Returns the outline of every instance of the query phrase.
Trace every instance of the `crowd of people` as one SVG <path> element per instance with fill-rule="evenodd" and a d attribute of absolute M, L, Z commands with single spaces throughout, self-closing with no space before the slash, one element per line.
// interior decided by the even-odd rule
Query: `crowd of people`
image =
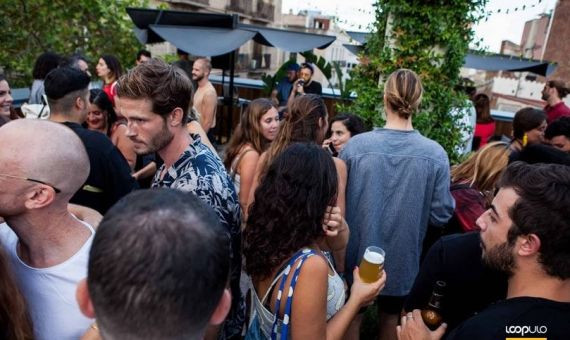
<path fill-rule="evenodd" d="M 449 339 L 491 339 L 535 335 L 550 339 L 567 339 L 570 330 L 570 111 L 561 100 L 568 92 L 561 81 L 548 81 L 543 93 L 547 109 L 523 108 L 514 115 L 512 139 L 496 142 L 487 94 L 473 96 L 477 116 L 472 153 L 459 165 L 451 166 L 445 149 L 413 128 L 413 119 L 421 110 L 423 90 L 421 78 L 411 70 L 398 69 L 387 77 L 383 89 L 386 124 L 369 132 L 360 118 L 347 112 L 330 118 L 311 64 L 291 64 L 271 97 L 251 100 L 222 153 L 211 138 L 216 122 L 217 93 L 208 79 L 212 66 L 208 58 L 198 58 L 191 64 L 182 50 L 179 61 L 172 66 L 142 50 L 136 56 L 136 66 L 125 73 L 115 56 L 102 55 L 95 67 L 99 85 L 91 79 L 87 58 L 77 55 L 64 59 L 53 53 L 42 54 L 35 66 L 30 102 L 49 106 L 49 119 L 22 119 L 13 109 L 8 80 L 0 75 L 0 216 L 4 221 L 0 226 L 0 339 L 359 339 L 366 309 L 375 306 L 377 337 L 382 340 Z M 383 260 L 372 280 L 363 280 L 359 266 L 368 247 L 381 247 Z M 445 297 L 436 307 L 444 322 L 433 327 L 422 316 L 438 281 Z"/>

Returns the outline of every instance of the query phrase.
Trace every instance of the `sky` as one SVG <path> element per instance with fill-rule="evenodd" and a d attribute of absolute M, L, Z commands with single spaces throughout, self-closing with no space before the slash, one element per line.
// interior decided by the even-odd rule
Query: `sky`
<path fill-rule="evenodd" d="M 520 43 L 525 22 L 538 17 L 540 13 L 552 11 L 557 0 L 489 0 L 485 10 L 491 13 L 487 21 L 483 21 L 476 25 L 474 29 L 477 40 L 482 39 L 483 48 L 491 52 L 499 52 L 501 40 L 510 40 L 518 44 Z M 294 13 L 304 9 L 319 10 L 324 14 L 337 17 L 342 28 L 355 31 L 366 31 L 374 19 L 373 9 L 372 5 L 376 0 L 282 0 L 282 7 L 283 13 L 289 13 L 290 9 Z M 522 5 L 527 6 L 522 11 Z M 514 11 L 515 7 L 519 10 Z"/>

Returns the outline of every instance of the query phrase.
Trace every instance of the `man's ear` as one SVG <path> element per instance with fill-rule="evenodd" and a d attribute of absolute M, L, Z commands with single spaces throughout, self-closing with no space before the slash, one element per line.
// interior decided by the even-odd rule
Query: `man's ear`
<path fill-rule="evenodd" d="M 181 108 L 177 107 L 169 114 L 170 120 L 169 125 L 173 127 L 177 127 L 182 126 L 182 121 L 184 120 L 184 116 L 186 113 Z"/>
<path fill-rule="evenodd" d="M 35 209 L 42 208 L 51 204 L 55 199 L 56 191 L 52 188 L 50 188 L 46 185 L 39 185 L 26 193 L 26 198 L 25 205 L 27 209 Z"/>
<path fill-rule="evenodd" d="M 81 311 L 86 317 L 94 319 L 95 317 L 95 313 L 92 302 L 89 295 L 87 283 L 86 278 L 79 282 L 76 291 L 76 299 L 78 303 L 79 307 Z"/>
<path fill-rule="evenodd" d="M 229 312 L 231 305 L 231 294 L 228 289 L 224 289 L 223 293 L 218 304 L 211 317 L 209 323 L 212 325 L 220 325 L 224 321 L 226 317 Z"/>
<path fill-rule="evenodd" d="M 539 237 L 535 234 L 530 234 L 528 235 L 520 236 L 521 239 L 519 248 L 518 253 L 521 256 L 530 256 L 535 254 L 539 252 L 541 247 L 541 242 Z"/>
<path fill-rule="evenodd" d="M 78 110 L 83 110 L 87 107 L 88 103 L 86 103 L 85 98 L 82 98 L 81 96 L 77 96 L 75 100 L 75 105 Z"/>

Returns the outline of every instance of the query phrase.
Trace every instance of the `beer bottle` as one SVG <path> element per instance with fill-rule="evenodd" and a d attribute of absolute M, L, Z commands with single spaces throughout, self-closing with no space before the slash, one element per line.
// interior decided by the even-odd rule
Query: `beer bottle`
<path fill-rule="evenodd" d="M 441 303 L 443 298 L 443 294 L 446 284 L 444 281 L 436 281 L 433 291 L 428 304 L 421 312 L 422 318 L 424 322 L 428 327 L 432 331 L 438 328 L 442 324 L 443 320 L 441 313 L 442 307 Z"/>

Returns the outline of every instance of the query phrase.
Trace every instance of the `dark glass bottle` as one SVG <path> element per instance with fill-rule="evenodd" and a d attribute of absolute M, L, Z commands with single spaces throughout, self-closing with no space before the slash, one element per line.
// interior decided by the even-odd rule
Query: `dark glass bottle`
<path fill-rule="evenodd" d="M 433 291 L 428 304 L 421 312 L 422 318 L 424 322 L 428 327 L 432 331 L 438 328 L 443 322 L 443 318 L 441 313 L 442 307 L 442 302 L 446 285 L 445 281 L 436 281 Z"/>

